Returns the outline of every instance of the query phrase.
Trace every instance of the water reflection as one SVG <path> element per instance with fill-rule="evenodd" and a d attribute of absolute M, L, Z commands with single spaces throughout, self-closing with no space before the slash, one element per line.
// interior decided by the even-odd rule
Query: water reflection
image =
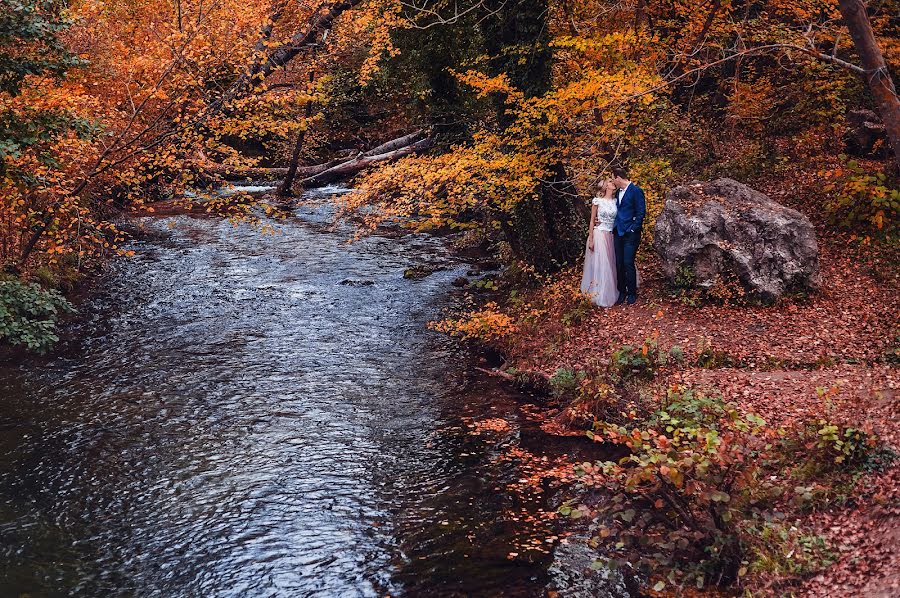
<path fill-rule="evenodd" d="M 347 246 L 346 231 L 327 233 L 308 223 L 328 221 L 320 209 L 305 208 L 300 218 L 281 222 L 274 236 L 211 219 L 179 217 L 141 221 L 154 240 L 137 244 L 137 257 L 118 263 L 66 348 L 56 357 L 0 368 L 0 595 L 280 596 L 489 595 L 542 595 L 546 563 L 524 564 L 506 559 L 515 530 L 503 516 L 505 498 L 493 489 L 517 473 L 491 459 L 502 447 L 467 435 L 461 415 L 519 418 L 514 398 L 482 379 L 468 377 L 466 358 L 439 336 L 424 331 L 425 322 L 439 313 L 451 280 L 460 274 L 439 241 L 422 236 L 403 239 L 372 238 Z M 450 267 L 418 282 L 402 278 L 406 267 L 447 262 Z"/>

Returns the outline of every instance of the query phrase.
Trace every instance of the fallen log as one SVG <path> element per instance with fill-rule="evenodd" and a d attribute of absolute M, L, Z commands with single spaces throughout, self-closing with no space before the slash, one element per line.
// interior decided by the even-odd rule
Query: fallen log
<path fill-rule="evenodd" d="M 357 150 L 341 150 L 342 155 L 335 158 L 325 163 L 298 167 L 296 177 L 302 180 L 310 178 L 342 164 L 347 164 L 359 158 L 368 157 L 375 157 L 408 147 L 414 143 L 425 133 L 421 129 L 408 134 L 391 140 L 364 152 Z M 236 181 L 247 180 L 268 181 L 283 180 L 287 175 L 288 167 L 251 167 L 233 168 L 213 161 L 206 157 L 205 153 L 200 152 L 200 161 L 202 169 L 207 173 L 218 176 L 227 181 Z"/>
<path fill-rule="evenodd" d="M 203 166 L 206 172 L 219 176 L 228 181 L 251 180 L 269 181 L 280 180 L 286 176 L 288 167 L 261 167 L 231 168 L 222 164 L 210 163 Z M 298 167 L 297 173 L 304 178 L 314 176 L 346 161 L 346 158 L 338 158 L 322 164 Z"/>
<path fill-rule="evenodd" d="M 226 181 L 233 182 L 250 180 L 257 181 L 278 181 L 286 178 L 288 167 L 250 167 L 234 168 L 215 163 L 207 163 L 202 166 L 203 172 L 220 177 Z M 311 177 L 334 167 L 349 162 L 344 157 L 321 164 L 297 167 L 297 176 L 303 178 Z"/>
<path fill-rule="evenodd" d="M 427 149 L 433 143 L 429 137 L 395 150 L 375 155 L 368 155 L 362 154 L 356 158 L 337 165 L 300 181 L 300 185 L 305 188 L 318 187 L 340 180 L 344 180 L 373 165 L 378 163 L 397 159 Z"/>
<path fill-rule="evenodd" d="M 424 134 L 424 130 L 420 129 L 419 130 L 404 136 L 388 141 L 365 152 L 361 155 L 368 157 L 383 154 L 409 146 L 415 142 Z"/>

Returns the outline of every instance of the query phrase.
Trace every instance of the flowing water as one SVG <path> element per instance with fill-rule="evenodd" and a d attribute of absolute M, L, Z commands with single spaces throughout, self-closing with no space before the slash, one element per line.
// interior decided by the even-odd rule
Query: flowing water
<path fill-rule="evenodd" d="M 544 596 L 549 559 L 509 559 L 516 537 L 526 533 L 510 516 L 511 499 L 497 489 L 521 475 L 513 462 L 496 461 L 505 444 L 521 444 L 524 430 L 517 396 L 472 371 L 472 359 L 425 325 L 445 308 L 451 280 L 465 271 L 438 240 L 424 236 L 372 237 L 348 246 L 346 230 L 328 231 L 324 209 L 308 208 L 276 224 L 275 235 L 217 220 L 180 216 L 140 220 L 147 240 L 133 244 L 137 256 L 117 262 L 55 356 L 1 366 L 0 380 L 0 596 L 432 596 Z M 488 439 L 470 433 L 464 418 L 507 418 L 513 425 L 508 433 Z M 422 280 L 403 279 L 405 268 L 438 265 L 446 268 Z"/>

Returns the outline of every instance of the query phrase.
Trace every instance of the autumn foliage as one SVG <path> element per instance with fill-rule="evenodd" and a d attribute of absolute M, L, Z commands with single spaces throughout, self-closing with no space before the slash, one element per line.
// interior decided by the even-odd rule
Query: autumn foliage
<path fill-rule="evenodd" d="M 858 493 L 873 505 L 896 489 L 888 452 L 899 440 L 886 415 L 873 416 L 897 364 L 896 225 L 900 204 L 899 163 L 887 135 L 873 133 L 867 145 L 855 141 L 851 111 L 884 111 L 873 94 L 873 76 L 896 78 L 900 57 L 898 1 L 884 0 L 863 6 L 887 65 L 876 73 L 865 71 L 838 0 L 710 0 L 699 2 L 584 0 L 350 0 L 339 2 L 264 0 L 0 0 L 0 262 L 0 337 L 41 351 L 51 346 L 56 319 L 71 308 L 52 288 L 65 289 L 121 250 L 126 236 L 115 223 L 134 210 L 148 215 L 158 208 L 198 210 L 256 223 L 275 213 L 274 199 L 215 195 L 224 176 L 284 167 L 294 153 L 304 163 L 329 161 L 421 129 L 429 135 L 428 149 L 373 169 L 354 180 L 355 191 L 335 201 L 367 233 L 384 223 L 456 235 L 463 248 L 489 252 L 506 267 L 501 276 L 467 286 L 484 299 L 432 327 L 466 340 L 490 343 L 522 369 L 507 377 L 541 379 L 560 406 L 544 423 L 547 429 L 590 436 L 626 455 L 554 474 L 577 489 L 560 513 L 593 519 L 593 545 L 603 557 L 628 564 L 657 592 L 716 584 L 750 588 L 795 587 L 831 562 L 821 525 L 815 534 L 809 516 L 846 506 L 852 485 L 877 470 L 888 490 Z M 612 166 L 625 164 L 647 194 L 648 234 L 671 185 L 725 175 L 749 183 L 812 218 L 823 241 L 824 291 L 811 297 L 791 297 L 771 308 L 755 305 L 732 285 L 701 296 L 662 284 L 646 242 L 640 259 L 642 304 L 628 312 L 597 312 L 574 284 L 585 241 L 585 201 Z M 505 429 L 494 421 L 478 433 Z"/>

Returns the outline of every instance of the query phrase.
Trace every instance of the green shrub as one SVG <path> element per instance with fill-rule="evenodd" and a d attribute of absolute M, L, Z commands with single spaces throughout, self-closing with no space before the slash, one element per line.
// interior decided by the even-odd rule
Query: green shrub
<path fill-rule="evenodd" d="M 570 368 L 558 368 L 549 381 L 550 390 L 552 395 L 558 398 L 563 397 L 568 397 L 573 398 L 576 394 L 580 386 L 586 375 L 584 372 L 575 370 Z"/>
<path fill-rule="evenodd" d="M 880 230 L 889 228 L 895 223 L 900 210 L 900 189 L 890 188 L 885 172 L 872 172 L 869 167 L 864 167 L 854 160 L 847 160 L 847 156 L 840 157 L 847 161 L 844 167 L 823 173 L 831 182 L 824 187 L 826 194 L 825 208 L 833 224 L 854 229 L 865 222 Z"/>
<path fill-rule="evenodd" d="M 30 350 L 41 353 L 46 352 L 58 339 L 55 332 L 57 322 L 60 314 L 74 312 L 72 305 L 57 291 L 44 289 L 35 283 L 26 283 L 16 280 L 0 281 L 0 339 L 12 345 L 23 345 Z"/>
<path fill-rule="evenodd" d="M 668 363 L 670 354 L 660 348 L 655 338 L 648 338 L 640 347 L 625 345 L 613 352 L 610 361 L 611 374 L 616 378 L 623 381 L 634 380 L 652 380 L 657 370 Z M 679 349 L 674 353 L 677 358 Z"/>
<path fill-rule="evenodd" d="M 711 341 L 707 339 L 702 339 L 698 345 L 699 352 L 695 362 L 696 366 L 701 368 L 708 369 L 729 368 L 737 365 L 734 359 L 725 351 L 714 348 Z"/>
<path fill-rule="evenodd" d="M 875 437 L 864 430 L 830 422 L 821 418 L 813 423 L 807 433 L 813 440 L 814 450 L 821 462 L 832 462 L 836 466 L 856 466 L 866 460 L 867 456 L 876 443 Z"/>
<path fill-rule="evenodd" d="M 758 499 L 756 489 L 759 483 L 761 461 L 759 457 L 766 447 L 763 420 L 754 414 L 741 415 L 733 405 L 718 397 L 710 396 L 688 389 L 670 390 L 665 404 L 642 425 L 634 428 L 603 422 L 596 423 L 591 438 L 626 446 L 631 453 L 617 462 L 586 463 L 575 469 L 584 487 L 603 487 L 612 493 L 612 504 L 604 505 L 605 520 L 598 531 L 601 538 L 612 538 L 612 553 L 649 574 L 670 571 L 672 583 L 726 584 L 736 580 L 744 554 L 739 535 L 740 520 Z"/>
<path fill-rule="evenodd" d="M 592 544 L 620 563 L 628 563 L 648 577 L 655 591 L 692 584 L 698 587 L 733 584 L 748 575 L 771 572 L 787 575 L 807 575 L 827 565 L 832 557 L 823 539 L 785 524 L 779 510 L 790 503 L 804 508 L 837 499 L 852 488 L 864 471 L 887 467 L 897 455 L 877 451 L 876 437 L 859 427 L 832 422 L 825 410 L 823 418 L 773 430 L 758 415 L 741 412 L 736 405 L 718 396 L 687 387 L 675 388 L 648 413 L 631 407 L 627 417 L 615 418 L 615 408 L 605 408 L 612 418 L 595 422 L 588 436 L 595 441 L 618 445 L 628 453 L 617 461 L 586 462 L 574 468 L 578 485 L 587 497 L 609 496 L 590 508 L 571 500 L 560 514 L 592 518 L 596 523 Z"/>

